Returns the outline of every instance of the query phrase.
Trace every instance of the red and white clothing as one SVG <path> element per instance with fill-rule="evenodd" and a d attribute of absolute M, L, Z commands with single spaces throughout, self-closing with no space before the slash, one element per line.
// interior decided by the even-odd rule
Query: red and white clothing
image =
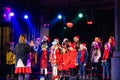
<path fill-rule="evenodd" d="M 51 49 L 50 56 L 50 60 L 52 68 L 52 74 L 53 76 L 57 76 L 58 74 L 58 64 L 60 57 L 60 53 L 59 49 Z"/>
<path fill-rule="evenodd" d="M 23 63 L 22 59 L 20 58 L 17 62 L 16 68 L 15 71 L 16 74 L 23 73 L 30 73 L 28 74 L 32 73 L 31 69 L 31 65 L 30 60 L 27 60 L 27 64 L 26 67 Z"/>
<path fill-rule="evenodd" d="M 16 74 L 27 73 L 31 73 L 31 67 L 30 56 L 30 52 L 32 52 L 32 49 L 28 44 L 24 43 L 18 43 L 15 47 L 14 52 L 16 56 L 16 63 L 15 72 Z"/>

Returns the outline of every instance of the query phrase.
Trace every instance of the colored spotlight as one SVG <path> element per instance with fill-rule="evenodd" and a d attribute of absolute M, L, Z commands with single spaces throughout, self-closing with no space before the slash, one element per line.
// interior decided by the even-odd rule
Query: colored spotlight
<path fill-rule="evenodd" d="M 89 25 L 92 25 L 93 24 L 93 20 L 91 20 L 87 21 L 88 26 Z"/>
<path fill-rule="evenodd" d="M 83 17 L 83 14 L 81 13 L 79 13 L 78 17 L 81 18 Z"/>
<path fill-rule="evenodd" d="M 13 16 L 14 16 L 14 13 L 12 12 L 8 15 Z"/>
<path fill-rule="evenodd" d="M 65 30 L 68 28 L 64 27 L 62 28 Z"/>
<path fill-rule="evenodd" d="M 4 19 L 6 17 L 8 16 L 5 14 L 3 14 Z"/>
<path fill-rule="evenodd" d="M 24 15 L 24 19 L 28 19 L 28 15 Z"/>
<path fill-rule="evenodd" d="M 62 19 L 62 15 L 59 14 L 58 17 L 58 19 Z"/>

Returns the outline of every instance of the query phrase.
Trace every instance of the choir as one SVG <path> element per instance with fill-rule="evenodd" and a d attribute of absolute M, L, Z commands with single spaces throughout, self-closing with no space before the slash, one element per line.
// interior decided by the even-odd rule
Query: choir
<path fill-rule="evenodd" d="M 25 63 L 23 57 L 20 57 L 20 55 L 16 55 L 17 57 L 17 61 L 16 66 L 15 73 L 19 74 L 23 70 L 19 70 L 20 68 L 18 67 L 23 67 L 27 66 L 26 71 L 29 71 L 26 73 L 30 73 L 34 72 L 32 69 L 32 71 L 28 68 L 37 65 L 38 65 L 40 74 L 42 74 L 47 75 L 50 70 L 49 68 L 51 68 L 52 76 L 53 79 L 57 77 L 61 78 L 62 77 L 66 77 L 66 75 L 69 75 L 73 77 L 75 76 L 79 76 L 80 79 L 85 79 L 86 77 L 86 66 L 90 65 L 89 64 L 88 62 L 90 62 L 91 66 L 91 71 L 92 77 L 97 78 L 99 79 L 100 69 L 100 64 L 102 67 L 102 72 L 103 70 L 102 76 L 103 74 L 102 78 L 106 80 L 106 79 L 110 79 L 110 65 L 112 54 L 115 48 L 115 42 L 114 37 L 110 36 L 110 37 L 106 43 L 104 43 L 101 41 L 100 37 L 95 37 L 93 42 L 91 43 L 91 47 L 90 52 L 88 51 L 86 43 L 80 42 L 80 36 L 76 36 L 73 38 L 73 42 L 69 41 L 69 39 L 68 38 L 64 38 L 61 44 L 58 42 L 60 42 L 58 38 L 55 38 L 50 44 L 50 40 L 48 36 L 46 35 L 44 35 L 42 39 L 42 41 L 40 38 L 36 38 L 36 40 L 35 42 L 31 40 L 29 44 L 29 45 L 34 51 L 29 50 L 29 47 L 28 47 L 30 58 L 31 65 L 29 66 L 26 61 Z M 15 48 L 19 46 L 17 44 Z M 19 63 L 22 63 L 22 65 L 19 65 Z M 17 54 L 19 52 L 14 52 Z M 104 46 L 102 45 L 104 44 Z M 16 51 L 16 49 L 14 50 Z M 90 56 L 90 60 L 89 58 Z"/>

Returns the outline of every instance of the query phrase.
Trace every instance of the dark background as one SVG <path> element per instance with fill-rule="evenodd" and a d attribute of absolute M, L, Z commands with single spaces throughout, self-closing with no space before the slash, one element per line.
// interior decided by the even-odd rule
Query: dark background
<path fill-rule="evenodd" d="M 23 32 L 27 34 L 29 33 L 28 26 L 23 18 L 24 13 L 25 14 L 29 14 L 30 18 L 30 20 L 35 26 L 36 30 L 39 30 L 36 32 L 36 36 L 37 38 L 40 34 L 39 33 L 40 26 L 42 25 L 40 19 L 44 14 L 45 20 L 48 24 L 49 23 L 52 22 L 59 13 L 63 14 L 65 17 L 65 19 L 60 20 L 54 24 L 53 24 L 48 27 L 50 31 L 49 34 L 51 42 L 52 42 L 54 38 L 58 38 L 60 39 L 60 43 L 62 42 L 63 38 L 67 37 L 70 41 L 73 41 L 73 37 L 77 35 L 81 36 L 80 37 L 80 41 L 86 43 L 88 48 L 88 51 L 90 51 L 91 43 L 94 39 L 96 36 L 100 37 L 103 42 L 103 44 L 108 40 L 109 36 L 114 36 L 114 0 L 0 0 L 0 27 L 4 27 L 9 26 L 10 28 L 14 28 L 13 27 L 12 23 L 8 22 L 5 22 L 2 15 L 4 10 L 2 9 L 7 6 L 10 7 L 11 7 L 12 11 L 15 12 L 15 16 L 16 20 L 19 24 L 19 25 L 15 27 L 19 27 L 18 26 L 20 27 L 22 31 L 20 32 L 21 31 L 17 28 L 14 30 L 14 34 L 10 35 L 10 39 L 12 36 L 12 41 L 18 42 L 19 33 Z M 81 12 L 83 13 L 83 18 L 77 21 L 72 28 L 67 28 L 65 24 L 68 21 L 73 21 L 80 11 Z M 5 64 L 4 58 L 5 58 L 3 51 L 3 44 L 2 43 L 5 41 L 1 40 L 0 40 L 1 42 L 2 45 L 0 45 L 1 49 L 0 54 L 0 65 L 2 64 L 3 65 L 3 66 L 1 66 L 0 67 L 3 67 L 4 65 Z M 88 20 L 92 20 L 93 22 L 93 24 L 92 25 L 88 25 L 87 22 Z M 5 73 L 5 71 L 3 70 L 1 71 L 0 69 L 0 72 L 2 72 L 0 75 Z M 1 39 L 2 39 L 1 37 L 3 36 L 0 36 L 0 38 Z M 66 29 L 63 28 L 66 27 Z M 1 64 L 1 60 L 2 62 Z M 1 32 L 0 34 L 1 35 Z"/>

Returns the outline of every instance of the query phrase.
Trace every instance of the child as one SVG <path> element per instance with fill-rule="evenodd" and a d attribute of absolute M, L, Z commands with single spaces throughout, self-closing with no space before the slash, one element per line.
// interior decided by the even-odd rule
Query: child
<path fill-rule="evenodd" d="M 115 46 L 115 42 L 113 37 L 111 37 L 107 40 L 109 41 L 104 45 L 104 53 L 102 57 L 102 61 L 103 71 L 103 80 L 106 80 L 106 76 L 107 74 L 107 80 L 111 79 L 110 78 L 110 71 L 111 65 L 110 67 L 111 63 L 111 57 L 112 57 Z M 106 72 L 106 75 L 105 74 Z"/>
<path fill-rule="evenodd" d="M 79 48 L 77 56 L 76 61 L 79 67 L 80 77 L 80 79 L 85 79 L 85 67 L 87 62 L 88 54 L 87 49 L 85 44 L 80 44 L 80 48 Z"/>
<path fill-rule="evenodd" d="M 73 78 L 76 74 L 76 59 L 77 53 L 76 49 L 75 49 L 73 44 L 70 42 L 69 43 L 68 51 L 69 57 L 69 62 L 68 66 L 69 65 L 70 74 Z"/>
<path fill-rule="evenodd" d="M 67 74 L 68 68 L 69 56 L 66 48 L 63 47 L 62 50 L 60 61 L 61 73 L 62 76 L 66 76 Z"/>
<path fill-rule="evenodd" d="M 50 55 L 50 60 L 52 68 L 52 75 L 53 77 L 58 76 L 58 64 L 60 56 L 59 46 L 57 42 L 55 41 L 52 42 L 52 43 Z"/>
<path fill-rule="evenodd" d="M 41 55 L 40 64 L 41 70 L 41 74 L 43 74 L 43 69 L 45 72 L 44 74 L 47 75 L 48 73 L 47 67 L 48 61 L 48 52 L 49 44 L 49 40 L 48 36 L 43 36 L 43 39 L 41 45 Z"/>
<path fill-rule="evenodd" d="M 95 37 L 93 42 L 92 42 L 90 54 L 91 54 L 91 58 L 92 66 L 91 64 L 92 68 L 92 76 L 97 79 L 99 79 L 99 75 L 100 65 L 101 60 L 100 62 L 102 52 L 101 49 L 100 45 L 99 44 L 99 37 Z M 96 75 L 93 74 L 96 73 Z"/>
<path fill-rule="evenodd" d="M 14 46 L 14 42 L 9 42 L 9 49 L 6 54 L 6 58 L 7 70 L 7 74 L 6 78 L 10 78 L 9 77 L 13 78 L 14 74 L 13 71 L 15 67 L 13 66 L 15 66 L 16 58 L 14 53 L 13 52 Z"/>

